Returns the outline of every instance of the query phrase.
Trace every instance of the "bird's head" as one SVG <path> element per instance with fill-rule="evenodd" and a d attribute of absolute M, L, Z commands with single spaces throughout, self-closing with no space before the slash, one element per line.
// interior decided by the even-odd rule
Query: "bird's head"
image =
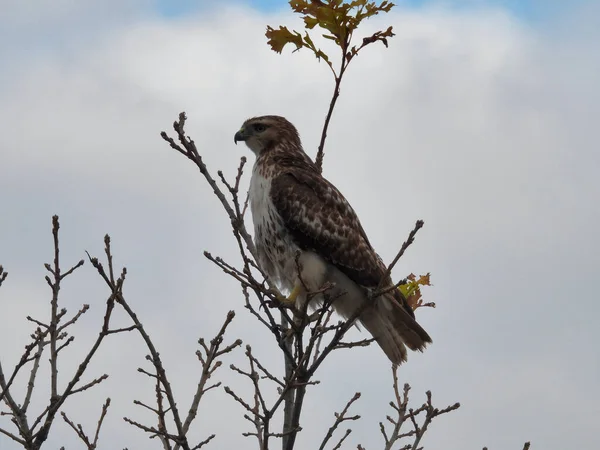
<path fill-rule="evenodd" d="M 234 135 L 234 142 L 243 141 L 257 156 L 281 143 L 286 142 L 300 146 L 300 140 L 299 135 L 295 127 L 287 120 L 283 117 L 279 116 L 263 116 L 247 119 L 238 132 Z"/>

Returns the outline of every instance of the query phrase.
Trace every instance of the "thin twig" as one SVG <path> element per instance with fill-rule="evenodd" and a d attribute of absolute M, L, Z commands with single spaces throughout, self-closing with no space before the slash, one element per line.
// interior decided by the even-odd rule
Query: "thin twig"
<path fill-rule="evenodd" d="M 2 265 L 0 265 L 0 287 L 1 287 L 3 283 L 6 279 L 8 275 L 8 273 L 4 271 L 4 269 Z"/>
<path fill-rule="evenodd" d="M 57 413 L 70 396 L 88 389 L 104 380 L 106 374 L 85 385 L 76 388 L 91 361 L 107 333 L 111 315 L 113 300 L 109 299 L 105 313 L 102 329 L 91 348 L 67 383 L 63 390 L 59 391 L 58 368 L 58 354 L 74 340 L 73 336 L 67 336 L 66 328 L 75 323 L 88 309 L 88 305 L 84 305 L 70 320 L 61 323 L 67 312 L 65 308 L 59 308 L 59 294 L 63 280 L 84 264 L 80 261 L 65 272 L 61 272 L 60 263 L 59 234 L 60 226 L 58 216 L 52 216 L 52 232 L 54 248 L 53 264 L 44 264 L 51 276 L 44 277 L 52 291 L 49 323 L 28 317 L 27 320 L 39 326 L 32 335 L 33 342 L 27 345 L 21 359 L 15 368 L 10 378 L 6 380 L 0 364 L 0 400 L 4 400 L 8 407 L 26 448 L 38 449 L 46 440 Z M 41 356 L 46 345 L 49 345 L 50 375 L 50 397 L 43 411 L 33 420 L 33 424 L 29 426 L 27 413 L 34 392 L 36 379 L 39 369 Z M 10 393 L 10 388 L 17 374 L 28 362 L 33 362 L 29 376 L 23 404 L 17 405 Z M 35 354 L 30 356 L 35 348 Z"/>
<path fill-rule="evenodd" d="M 226 330 L 235 316 L 235 312 L 232 310 L 227 313 L 225 321 L 214 339 L 210 340 L 210 348 L 205 347 L 206 354 L 202 357 L 198 354 L 202 363 L 202 373 L 198 383 L 196 392 L 193 398 L 191 406 L 182 428 L 183 434 L 187 433 L 191 424 L 197 415 L 198 407 L 202 398 L 203 394 L 207 391 L 206 384 L 216 369 L 221 365 L 220 361 L 216 361 L 216 358 L 230 352 L 235 348 L 241 346 L 242 341 L 238 339 L 232 344 L 221 350 L 220 347 L 223 341 Z"/>
<path fill-rule="evenodd" d="M 43 340 L 38 340 L 37 347 L 37 351 L 34 357 L 32 368 L 30 374 L 28 381 L 26 393 L 25 398 L 21 407 L 23 412 L 27 412 L 31 399 L 32 395 L 34 389 L 35 381 L 39 368 L 39 364 L 45 343 Z"/>
<path fill-rule="evenodd" d="M 346 416 L 347 413 L 352 404 L 359 399 L 361 395 L 358 391 L 347 403 L 343 409 L 341 413 L 335 413 L 336 420 L 333 425 L 329 428 L 327 433 L 320 445 L 319 450 L 324 450 L 327 443 L 333 436 L 334 433 L 340 424 L 345 421 L 354 421 L 360 419 L 360 416 L 357 415 L 349 417 Z M 342 441 L 350 434 L 350 430 L 348 430 L 340 442 L 336 447 L 338 448 Z"/>
<path fill-rule="evenodd" d="M 388 266 L 384 275 L 381 279 L 382 280 L 379 286 L 378 285 L 378 290 L 384 287 L 382 284 L 386 283 L 389 278 L 394 267 L 399 260 L 403 255 L 408 247 L 413 243 L 417 232 L 423 227 L 425 221 L 417 220 L 413 229 L 409 234 L 408 238 L 404 243 L 390 265 Z M 377 292 L 374 296 L 382 295 L 387 292 Z"/>

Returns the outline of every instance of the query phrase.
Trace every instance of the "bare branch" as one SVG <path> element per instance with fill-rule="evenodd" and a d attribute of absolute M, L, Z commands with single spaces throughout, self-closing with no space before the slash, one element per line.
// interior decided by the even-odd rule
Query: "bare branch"
<path fill-rule="evenodd" d="M 115 329 L 111 329 L 106 332 L 107 336 L 109 334 L 115 334 L 125 332 L 133 331 L 138 329 L 138 326 L 134 324 L 134 325 L 129 326 Z"/>
<path fill-rule="evenodd" d="M 327 443 L 333 436 L 334 433 L 340 424 L 345 421 L 353 421 L 357 420 L 361 417 L 357 415 L 349 417 L 346 416 L 351 405 L 360 398 L 361 395 L 358 391 L 347 403 L 343 409 L 341 413 L 334 413 L 336 419 L 334 423 L 329 429 L 318 450 L 324 450 Z M 350 434 L 351 430 L 347 430 L 345 434 L 336 446 L 335 448 L 339 448 L 344 439 Z"/>
<path fill-rule="evenodd" d="M 27 316 L 26 319 L 31 322 L 36 324 L 43 329 L 46 329 L 50 326 L 38 320 L 34 319 L 30 316 Z"/>
<path fill-rule="evenodd" d="M 216 435 L 215 434 L 211 434 L 209 437 L 202 441 L 191 449 L 191 450 L 195 450 L 199 449 L 210 442 L 211 440 L 215 438 Z"/>
<path fill-rule="evenodd" d="M 1 362 L 0 363 L 0 401 L 5 400 L 12 412 L 20 408 L 19 407 L 10 394 L 9 390 L 20 370 L 30 361 L 35 360 L 37 353 L 32 357 L 30 356 L 32 351 L 47 336 L 48 330 L 42 331 L 39 327 L 33 335 L 32 334 L 33 341 L 25 347 L 24 353 L 22 355 L 20 360 L 16 365 L 11 375 L 7 381 L 4 374 Z M 22 415 L 17 414 L 18 418 Z"/>
<path fill-rule="evenodd" d="M 103 374 L 103 375 L 80 387 L 81 388 L 74 389 L 71 391 L 71 395 L 77 393 L 82 392 L 100 383 L 108 378 L 108 374 Z"/>
<path fill-rule="evenodd" d="M 169 409 L 171 408 L 165 409 L 164 404 L 164 399 L 163 392 L 161 388 L 161 383 L 160 379 L 158 375 L 158 370 L 156 370 L 155 382 L 155 393 L 157 405 L 156 413 L 158 422 L 158 430 L 162 433 L 167 434 L 168 431 L 166 421 L 166 416 Z M 167 437 L 163 436 L 159 436 L 164 449 L 167 450 L 172 450 L 171 441 Z"/>
<path fill-rule="evenodd" d="M 92 444 L 82 428 L 81 424 L 75 425 L 68 417 L 65 412 L 61 412 L 63 419 L 75 432 L 78 436 L 85 444 L 87 449 L 93 450 Z"/>
<path fill-rule="evenodd" d="M 408 408 L 410 386 L 406 383 L 400 392 L 397 372 L 397 368 L 393 368 L 393 389 L 395 398 L 393 402 L 390 402 L 390 406 L 394 409 L 396 418 L 388 416 L 386 418 L 392 425 L 391 433 L 388 434 L 383 423 L 379 423 L 380 431 L 383 436 L 385 444 L 384 450 L 392 450 L 402 439 L 415 436 L 412 444 L 408 444 L 401 448 L 404 450 L 418 450 L 420 441 L 427 430 L 432 420 L 438 416 L 450 412 L 459 408 L 461 404 L 457 403 L 440 410 L 434 407 L 431 400 L 431 392 L 426 392 L 427 401 L 417 409 Z M 412 425 L 414 429 L 402 432 L 403 427 L 408 420 Z M 423 412 L 425 415 L 423 422 L 419 424 L 418 418 Z"/>
<path fill-rule="evenodd" d="M 82 259 L 75 265 L 69 269 L 65 272 L 61 274 L 60 279 L 61 277 L 61 280 L 73 273 L 74 271 L 84 265 L 84 260 Z"/>
<path fill-rule="evenodd" d="M 253 407 L 252 407 L 236 394 L 231 389 L 228 385 L 224 387 L 225 392 L 231 396 L 249 412 L 253 414 L 255 414 L 256 413 Z"/>
<path fill-rule="evenodd" d="M 3 434 L 7 436 L 16 442 L 24 447 L 27 445 L 26 441 L 7 431 L 2 428 L 0 428 L 0 434 Z"/>
<path fill-rule="evenodd" d="M 162 437 L 168 440 L 180 443 L 178 436 L 167 433 L 159 430 L 153 427 L 149 427 L 125 417 L 124 416 L 123 420 L 132 425 L 148 433 L 150 433 L 151 437 Z"/>
<path fill-rule="evenodd" d="M 97 423 L 96 430 L 94 436 L 93 444 L 93 448 L 96 448 L 99 437 L 101 427 L 108 410 L 111 401 L 110 398 L 107 398 L 102 408 L 101 414 L 99 419 Z"/>
<path fill-rule="evenodd" d="M 82 307 L 76 314 L 73 318 L 66 322 L 57 329 L 59 333 L 63 331 L 64 329 L 73 324 L 84 314 L 89 310 L 89 305 L 85 303 Z"/>
<path fill-rule="evenodd" d="M 414 241 L 417 232 L 423 227 L 424 223 L 422 220 L 417 220 L 413 229 L 395 257 L 392 262 L 387 268 L 384 277 L 382 277 L 382 283 L 385 283 L 389 278 L 394 267 L 399 260 L 403 255 L 408 248 Z M 390 290 L 392 290 L 396 287 L 391 287 L 393 288 L 379 292 L 374 295 L 376 297 L 384 294 Z M 379 285 L 378 290 L 384 288 L 381 284 Z"/>
<path fill-rule="evenodd" d="M 366 347 L 370 345 L 371 343 L 375 342 L 375 338 L 366 338 L 361 340 L 352 342 L 339 342 L 335 347 L 335 349 L 349 348 L 362 347 Z"/>
<path fill-rule="evenodd" d="M 113 300 L 109 299 L 104 318 L 104 326 L 87 354 L 62 391 L 58 389 L 58 354 L 73 341 L 74 337 L 68 337 L 65 329 L 77 321 L 79 317 L 89 309 L 88 305 L 84 305 L 73 318 L 61 324 L 67 312 L 65 308 L 59 308 L 59 292 L 61 288 L 61 282 L 83 264 L 81 261 L 65 272 L 61 272 L 60 265 L 59 234 L 60 226 L 58 216 L 52 216 L 52 232 L 54 247 L 53 263 L 44 265 L 51 275 L 45 278 L 52 290 L 50 305 L 50 320 L 46 323 L 27 316 L 29 321 L 39 325 L 32 337 L 33 341 L 27 345 L 21 359 L 7 382 L 0 364 L 0 400 L 4 400 L 8 407 L 26 448 L 38 449 L 45 442 L 56 415 L 65 402 L 70 396 L 88 389 L 105 379 L 107 375 L 102 376 L 83 386 L 76 388 L 88 365 L 106 336 L 112 310 Z M 50 396 L 47 405 L 34 421 L 32 425 L 28 424 L 27 413 L 35 387 L 35 381 L 39 369 L 41 356 L 47 344 L 50 349 Z M 17 405 L 9 391 L 17 373 L 29 362 L 33 362 L 29 375 L 23 405 Z M 32 357 L 33 349 L 37 351 Z"/>
<path fill-rule="evenodd" d="M 230 352 L 235 348 L 241 345 L 242 341 L 238 339 L 232 344 L 227 346 L 223 349 L 220 349 L 226 331 L 235 316 L 235 311 L 229 311 L 224 323 L 214 339 L 210 340 L 210 349 L 204 345 L 205 356 L 201 360 L 203 370 L 188 414 L 182 428 L 184 435 L 188 431 L 190 426 L 197 414 L 199 404 L 204 393 L 211 388 L 206 388 L 206 384 L 216 369 L 222 364 L 215 359 L 225 354 Z"/>
<path fill-rule="evenodd" d="M 171 145 L 171 147 L 192 161 L 203 175 L 224 208 L 237 231 L 242 237 L 251 253 L 255 256 L 256 254 L 252 240 L 242 223 L 238 225 L 238 218 L 233 209 L 216 183 L 210 174 L 196 147 L 194 141 L 187 137 L 184 130 L 186 118 L 185 112 L 179 113 L 179 120 L 174 122 L 173 127 L 178 136 L 181 146 L 178 144 L 163 131 L 160 136 Z"/>
<path fill-rule="evenodd" d="M 531 446 L 530 442 L 525 442 L 522 450 L 529 450 L 530 448 L 530 444 Z M 484 446 L 482 450 L 489 450 L 487 449 L 489 448 L 485 447 Z"/>
<path fill-rule="evenodd" d="M 33 391 L 38 370 L 39 370 L 39 364 L 45 343 L 40 339 L 37 344 L 37 351 L 34 356 L 32 368 L 30 374 L 28 381 L 26 393 L 24 401 L 23 400 L 22 410 L 25 414 L 29 406 Z"/>
<path fill-rule="evenodd" d="M 336 445 L 334 446 L 332 450 L 338 450 L 342 447 L 341 446 L 345 440 L 352 432 L 352 430 L 347 428 L 344 434 L 340 439 Z"/>

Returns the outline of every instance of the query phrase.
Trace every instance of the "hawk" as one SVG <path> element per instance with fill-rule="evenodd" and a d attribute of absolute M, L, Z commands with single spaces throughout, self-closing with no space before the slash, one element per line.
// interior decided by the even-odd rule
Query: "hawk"
<path fill-rule="evenodd" d="M 249 200 L 254 226 L 254 238 L 260 266 L 270 279 L 284 289 L 290 291 L 288 302 L 305 301 L 307 292 L 316 292 L 329 282 L 334 286 L 329 293 L 335 298 L 333 305 L 337 313 L 347 318 L 369 301 L 357 319 L 372 335 L 394 366 L 406 361 L 407 349 L 422 351 L 431 339 L 425 330 L 417 323 L 412 309 L 397 288 L 373 300 L 369 295 L 380 288 L 391 287 L 393 283 L 383 262 L 373 248 L 354 210 L 336 187 L 322 176 L 317 166 L 303 150 L 298 132 L 288 120 L 279 116 L 263 116 L 247 119 L 234 137 L 234 142 L 244 141 L 256 156 L 249 188 Z"/>

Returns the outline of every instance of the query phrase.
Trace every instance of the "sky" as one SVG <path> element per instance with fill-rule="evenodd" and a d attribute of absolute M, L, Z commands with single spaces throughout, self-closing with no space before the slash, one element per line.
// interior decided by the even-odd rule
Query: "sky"
<path fill-rule="evenodd" d="M 465 10 L 481 8 L 499 7 L 522 19 L 530 21 L 551 17 L 582 5 L 586 0 L 573 0 L 567 3 L 559 0 L 448 0 L 444 1 L 428 0 L 401 0 L 394 2 L 397 6 L 414 9 L 427 8 L 434 6 L 440 6 L 456 10 Z M 194 0 L 155 0 L 154 6 L 159 13 L 168 17 L 178 17 L 204 9 L 208 7 L 213 7 L 217 2 L 213 0 L 198 1 Z M 289 2 L 285 0 L 259 0 L 255 1 L 235 0 L 235 3 L 242 5 L 246 4 L 259 11 L 265 12 L 284 11 L 288 8 Z"/>
<path fill-rule="evenodd" d="M 414 406 L 420 405 L 428 389 L 439 407 L 460 401 L 460 410 L 435 420 L 422 443 L 426 449 L 519 449 L 529 439 L 533 449 L 599 448 L 600 354 L 596 281 L 600 258 L 600 193 L 597 119 L 600 115 L 599 2 L 478 1 L 443 3 L 425 1 L 404 3 L 365 24 L 364 35 L 393 24 L 396 35 L 388 48 L 371 46 L 349 68 L 328 135 L 324 175 L 342 191 L 359 215 L 372 244 L 385 261 L 390 262 L 417 219 L 426 221 L 414 244 L 393 271 L 396 280 L 411 272 L 431 272 L 433 285 L 423 294 L 438 307 L 416 313 L 435 342 L 422 354 L 411 354 L 399 373 L 401 383 L 411 383 Z M 188 405 L 201 369 L 195 355 L 198 337 L 213 337 L 230 308 L 237 312 L 228 337 L 251 345 L 267 365 L 278 368 L 281 358 L 271 337 L 244 308 L 239 286 L 203 257 L 204 249 L 239 264 L 227 217 L 198 171 L 159 138 L 183 110 L 188 114 L 188 129 L 210 169 L 233 177 L 241 156 L 253 157 L 246 147 L 233 145 L 233 135 L 248 116 L 282 114 L 298 127 L 307 153 L 314 156 L 333 85 L 327 68 L 306 52 L 275 54 L 266 46 L 265 25 L 302 25 L 280 2 L 171 2 L 143 0 L 33 1 L 0 0 L 0 196 L 0 263 L 10 275 L 0 290 L 0 359 L 6 371 L 16 363 L 32 329 L 24 317 L 47 318 L 50 295 L 43 264 L 52 259 L 51 216 L 58 213 L 61 220 L 61 255 L 66 266 L 90 255 L 102 256 L 104 234 L 111 234 L 116 262 L 129 268 L 124 294 L 160 350 L 180 405 Z M 321 384 L 309 389 L 298 448 L 316 448 L 342 406 L 359 390 L 363 395 L 353 410 L 362 416 L 343 448 L 383 448 L 378 422 L 384 420 L 392 395 L 389 362 L 376 346 L 333 354 L 318 374 Z M 122 421 L 123 416 L 150 422 L 152 417 L 131 402 L 153 400 L 153 386 L 136 369 L 145 364 L 145 350 L 137 334 L 108 339 L 91 365 L 86 380 L 106 372 L 110 379 L 67 403 L 64 410 L 90 430 L 107 395 L 113 399 L 98 448 L 158 448 L 158 444 Z M 77 338 L 64 353 L 60 375 L 68 377 L 97 334 L 108 290 L 88 263 L 64 283 L 60 303 L 73 314 L 85 302 L 92 308 L 71 330 Z M 248 430 L 239 407 L 222 391 L 212 390 L 201 406 L 192 436 L 218 435 L 208 448 L 254 448 L 240 433 Z M 242 350 L 227 356 L 215 378 L 244 395 L 249 387 L 227 367 L 245 364 Z M 46 447 L 81 448 L 74 433 L 57 419 Z M 32 408 L 42 408 L 48 385 L 41 381 Z M 18 448 L 0 434 L 0 450 Z M 0 415 L 0 426 L 14 431 L 8 417 Z"/>

